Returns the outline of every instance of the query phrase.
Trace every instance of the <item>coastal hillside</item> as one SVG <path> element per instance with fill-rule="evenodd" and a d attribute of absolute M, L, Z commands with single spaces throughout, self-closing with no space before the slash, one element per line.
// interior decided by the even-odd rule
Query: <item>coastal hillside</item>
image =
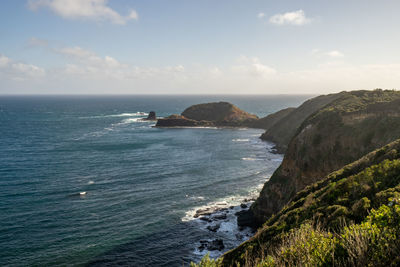
<path fill-rule="evenodd" d="M 339 98 L 344 92 L 340 93 L 325 95 L 318 96 L 308 100 L 298 107 L 279 119 L 272 125 L 270 125 L 274 127 L 262 128 L 267 130 L 261 137 L 262 140 L 274 142 L 278 151 L 282 153 L 285 152 L 290 141 L 304 120 L 312 114 L 322 108 L 326 105 Z M 276 113 L 277 115 L 281 113 L 286 110 L 283 110 Z"/>
<path fill-rule="evenodd" d="M 375 90 L 373 91 L 357 91 L 341 93 L 339 97 L 310 116 L 301 124 L 288 146 L 283 162 L 264 186 L 259 197 L 251 207 L 247 217 L 254 217 L 256 225 L 262 224 L 272 215 L 278 212 L 295 194 L 309 185 L 316 182 L 329 173 L 359 158 L 363 155 L 394 140 L 400 138 L 400 92 L 391 90 Z"/>
<path fill-rule="evenodd" d="M 272 114 L 268 115 L 267 116 L 254 121 L 249 124 L 249 127 L 261 129 L 268 130 L 275 125 L 275 124 L 283 119 L 295 110 L 297 109 L 295 108 L 290 107 L 278 111 Z"/>
<path fill-rule="evenodd" d="M 224 254 L 222 258 L 215 261 L 204 258 L 199 266 L 371 266 L 377 263 L 381 266 L 397 266 L 400 262 L 400 200 L 400 140 L 397 140 L 330 174 L 326 177 L 297 193 L 290 203 L 264 223 L 264 224 L 253 237 L 236 248 Z"/>

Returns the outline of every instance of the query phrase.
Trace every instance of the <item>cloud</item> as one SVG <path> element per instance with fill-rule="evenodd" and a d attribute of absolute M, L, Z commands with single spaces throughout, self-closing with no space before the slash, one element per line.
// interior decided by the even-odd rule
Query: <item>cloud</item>
<path fill-rule="evenodd" d="M 302 10 L 296 10 L 298 11 L 289 12 L 282 14 L 277 14 L 270 17 L 269 22 L 273 24 L 280 25 L 294 25 L 299 26 L 311 23 L 311 19 L 306 17 L 305 12 Z"/>
<path fill-rule="evenodd" d="M 273 68 L 269 66 L 262 64 L 258 58 L 254 57 L 252 58 L 244 56 L 241 56 L 238 60 L 238 65 L 233 66 L 232 68 L 236 73 L 260 77 L 269 77 L 272 75 L 276 74 L 276 70 Z"/>
<path fill-rule="evenodd" d="M 343 56 L 345 55 L 341 52 L 337 50 L 333 50 L 326 52 L 323 51 L 319 49 L 314 49 L 311 51 L 311 55 L 321 58 L 322 57 L 328 57 L 333 59 L 337 59 L 345 57 Z"/>
<path fill-rule="evenodd" d="M 53 50 L 57 53 L 65 56 L 70 62 L 64 67 L 62 71 L 70 75 L 78 75 L 87 79 L 91 79 L 100 80 L 105 78 L 108 79 L 115 79 L 121 81 L 135 79 L 144 79 L 148 78 L 151 79 L 158 76 L 179 75 L 185 73 L 185 67 L 181 65 L 173 66 L 168 66 L 160 68 L 156 67 L 144 68 L 123 63 L 112 57 L 107 55 L 108 56 L 101 57 L 92 51 L 84 49 L 78 46 L 73 47 L 67 47 Z"/>
<path fill-rule="evenodd" d="M 132 9 L 127 16 L 123 16 L 108 6 L 107 7 L 108 0 L 28 0 L 28 7 L 32 10 L 36 10 L 40 8 L 44 7 L 48 8 L 58 15 L 64 18 L 71 19 L 85 19 L 99 21 L 110 21 L 111 23 L 123 25 L 127 23 L 130 20 L 138 20 L 138 15 L 136 11 Z"/>
<path fill-rule="evenodd" d="M 330 51 L 326 53 L 326 55 L 333 58 L 337 58 L 344 57 L 344 54 L 336 50 L 332 50 L 334 51 Z"/>
<path fill-rule="evenodd" d="M 0 68 L 4 68 L 4 67 L 8 66 L 11 61 L 8 57 L 5 56 L 0 54 Z"/>
<path fill-rule="evenodd" d="M 261 12 L 260 13 L 259 12 L 257 16 L 260 20 L 261 19 L 265 17 L 265 14 Z"/>
<path fill-rule="evenodd" d="M 104 93 L 127 94 L 131 93 L 162 94 L 176 93 L 231 94 L 280 94 L 284 93 L 297 94 L 309 93 L 316 94 L 328 93 L 345 90 L 383 88 L 397 88 L 400 83 L 400 63 L 390 64 L 352 64 L 339 60 L 299 70 L 285 70 L 275 68 L 256 57 L 242 56 L 226 65 L 212 66 L 198 64 L 186 65 L 181 64 L 149 67 L 137 66 L 119 60 L 109 55 L 98 55 L 93 51 L 77 46 L 56 49 L 48 48 L 54 53 L 65 58 L 63 64 L 58 66 L 44 69 L 32 64 L 16 61 L 0 53 L 0 93 L 73 93 L 77 94 Z M 324 57 L 328 57 L 327 53 L 337 50 L 327 51 L 315 50 L 314 52 Z"/>
<path fill-rule="evenodd" d="M 0 54 L 0 77 L 4 76 L 12 80 L 19 81 L 40 78 L 44 77 L 46 73 L 44 69 L 39 67 L 35 65 L 22 63 L 21 62 L 17 62 L 5 56 Z"/>
<path fill-rule="evenodd" d="M 47 47 L 48 45 L 48 41 L 43 39 L 35 38 L 37 37 L 33 37 L 28 40 L 28 46 L 33 47 Z"/>

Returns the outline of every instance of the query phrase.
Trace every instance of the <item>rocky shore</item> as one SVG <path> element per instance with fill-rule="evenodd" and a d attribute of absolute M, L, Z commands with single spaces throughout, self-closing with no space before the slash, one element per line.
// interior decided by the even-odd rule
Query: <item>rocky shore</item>
<path fill-rule="evenodd" d="M 244 226 L 238 226 L 236 221 L 239 214 L 247 210 L 254 201 L 254 198 L 246 198 L 242 200 L 240 205 L 235 206 L 229 205 L 225 202 L 218 202 L 208 207 L 197 209 L 192 217 L 198 223 L 200 227 L 206 231 L 208 237 L 212 236 L 212 238 L 200 239 L 196 245 L 196 249 L 198 252 L 203 254 L 209 252 L 217 253 L 216 255 L 220 254 L 227 249 L 234 248 L 226 244 L 226 240 L 222 237 L 221 233 L 227 234 L 230 238 L 230 243 L 234 238 L 236 245 L 248 239 L 254 233 L 255 229 Z"/>

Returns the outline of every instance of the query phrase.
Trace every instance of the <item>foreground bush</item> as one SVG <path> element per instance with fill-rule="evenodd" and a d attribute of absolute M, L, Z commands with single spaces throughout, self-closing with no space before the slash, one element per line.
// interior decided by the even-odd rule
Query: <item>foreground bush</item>
<path fill-rule="evenodd" d="M 382 205 L 376 210 L 371 210 L 371 212 L 362 223 L 342 227 L 341 231 L 337 233 L 322 230 L 318 223 L 316 226 L 310 223 L 306 223 L 301 226 L 281 235 L 267 251 L 267 255 L 258 258 L 246 257 L 244 266 L 274 267 L 277 266 L 400 266 L 400 207 L 397 200 L 391 200 L 388 205 Z M 192 267 L 212 267 L 223 266 L 221 260 L 211 260 L 207 254 L 199 264 L 191 264 Z"/>

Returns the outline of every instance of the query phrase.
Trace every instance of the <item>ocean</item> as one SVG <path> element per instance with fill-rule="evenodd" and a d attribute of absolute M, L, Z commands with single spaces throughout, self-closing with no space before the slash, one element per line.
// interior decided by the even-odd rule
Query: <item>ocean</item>
<path fill-rule="evenodd" d="M 256 129 L 227 129 L 205 128 L 163 129 L 153 127 L 155 123 L 141 120 L 150 111 L 155 111 L 161 117 L 180 112 L 193 104 L 215 101 L 228 101 L 249 112 L 261 117 L 287 107 L 298 105 L 311 96 L 0 96 L 0 266 L 112 266 L 116 265 L 137 266 L 181 266 L 200 259 L 208 250 L 199 250 L 200 240 L 223 239 L 225 247 L 223 251 L 211 251 L 211 256 L 216 257 L 249 237 L 250 233 L 246 229 L 241 231 L 236 226 L 234 213 L 245 198 L 254 197 L 281 162 L 283 156 L 273 153 L 273 144 L 261 141 L 259 137 L 263 131 Z M 235 206 L 215 233 L 207 229 L 207 223 L 193 217 L 196 210 L 214 205 Z"/>

